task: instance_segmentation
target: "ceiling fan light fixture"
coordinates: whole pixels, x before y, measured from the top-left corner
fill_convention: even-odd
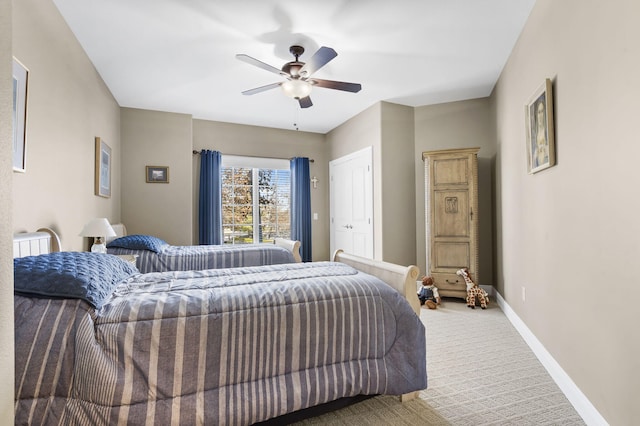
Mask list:
[[[279,83],[274,83],[243,91],[242,95],[254,95],[280,86],[287,97],[297,99],[301,108],[308,108],[314,105],[309,96],[313,86],[356,93],[361,90],[361,84],[314,78],[310,77],[338,55],[334,49],[324,46],[320,47],[307,62],[300,62],[299,58],[304,51],[303,47],[295,45],[290,47],[290,51],[296,59],[286,63],[281,69],[277,68],[244,54],[236,54],[237,59],[281,76],[286,77],[286,81]]]
[[[307,97],[311,92],[312,86],[309,82],[302,80],[296,79],[292,79],[284,82],[281,86],[283,91],[286,96],[296,99],[301,99]]]

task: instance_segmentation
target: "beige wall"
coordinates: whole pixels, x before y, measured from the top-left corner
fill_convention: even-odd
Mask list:
[[[640,258],[640,232],[638,188],[638,160],[640,153],[637,122],[640,115],[640,43],[640,3],[636,0],[590,1],[568,0],[564,1],[538,0],[492,95],[497,117],[496,202],[497,218],[498,288],[507,301],[611,426],[637,424],[640,413],[640,334],[638,327],[638,310],[633,301],[639,285],[635,268]],[[526,173],[523,105],[545,78],[553,78],[558,165],[534,175]],[[526,302],[521,299],[521,287],[526,287]]]
[[[328,160],[331,161],[342,157],[370,146],[374,147],[374,166],[380,166],[380,153],[376,156],[375,152],[379,150],[382,137],[381,128],[382,103],[376,103],[332,130],[326,135],[328,154]]]
[[[388,262],[407,265],[416,263],[415,206],[415,197],[414,184],[415,180],[414,163],[414,117],[413,108],[391,103],[381,102],[381,167],[382,203],[381,210],[384,223],[382,228],[383,254],[382,259]]]
[[[417,264],[422,272],[426,271],[425,189],[424,176],[424,165],[421,152],[444,149],[479,147],[478,159],[479,235],[479,274],[475,277],[480,285],[494,285],[493,266],[493,228],[492,191],[493,185],[492,170],[495,153],[495,133],[489,100],[485,98],[415,108],[415,154],[414,158],[415,176],[416,242]]]
[[[404,264],[414,264],[416,259],[415,248],[415,214],[413,157],[414,153],[414,121],[412,108],[380,101],[326,134],[330,161],[360,150],[366,147],[372,147],[373,157],[374,259]]]
[[[293,157],[307,157],[314,160],[310,165],[310,175],[318,177],[317,189],[311,189],[311,201],[312,213],[318,213],[318,220],[312,220],[312,256],[314,261],[329,260],[328,183],[328,163],[324,136],[320,134],[217,122],[201,120],[193,120],[193,149],[198,150],[206,149],[217,150],[223,154],[232,155],[259,156],[289,159]],[[197,241],[197,226],[199,157],[193,155],[194,205],[194,241]]]
[[[4,378],[0,383],[0,418],[2,423],[14,424],[14,335],[13,294],[12,227],[12,126],[0,126],[0,369]],[[9,124],[12,120],[12,73],[11,68],[12,50],[12,0],[0,0],[0,122]]]
[[[89,244],[78,235],[85,222],[95,217],[106,217],[112,221],[120,220],[120,126],[118,105],[52,2],[35,0],[24,0],[13,3],[13,55],[29,69],[26,162],[26,173],[13,173],[13,231],[34,231],[40,227],[51,227],[59,233],[64,250],[81,250]],[[105,140],[112,149],[112,198],[94,196],[94,181],[95,139],[96,135]]]
[[[127,108],[121,108],[122,167],[122,185],[122,222],[126,225],[128,234],[143,234],[154,235],[174,245],[192,245],[192,224],[192,119],[190,115],[161,112]],[[169,166],[169,183],[146,183],[146,166]]]

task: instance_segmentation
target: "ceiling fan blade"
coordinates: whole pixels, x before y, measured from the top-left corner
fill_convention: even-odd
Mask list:
[[[269,90],[280,86],[283,83],[273,83],[268,85],[267,85],[248,90],[242,92],[243,95],[251,95]]]
[[[247,63],[258,67],[273,73],[283,76],[290,76],[280,69],[274,67],[245,54],[237,54],[236,57],[237,59]]]
[[[315,79],[316,78],[308,80],[315,86],[332,89],[345,91],[355,93],[359,92],[361,89],[361,84],[357,83],[352,83],[329,80]]]
[[[307,78],[319,69],[321,68],[337,56],[336,50],[328,47],[322,46],[305,64],[299,71],[300,76]]]
[[[302,98],[299,99],[299,103],[301,108],[308,108],[312,106],[313,104],[309,96]]]

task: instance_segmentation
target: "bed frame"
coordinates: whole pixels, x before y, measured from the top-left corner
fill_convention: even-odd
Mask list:
[[[280,238],[274,238],[274,244],[284,248],[291,252],[296,262],[303,262],[300,254],[300,248],[301,244],[300,241],[286,239]],[[107,243],[117,238],[128,235],[125,225],[121,223],[111,225],[116,233],[116,237],[108,237],[106,240]]]
[[[61,244],[58,235],[51,228],[40,228],[37,232],[25,233],[20,233],[14,234],[13,241],[13,257],[15,258],[57,252],[61,251]]]
[[[420,312],[420,306],[416,291],[416,283],[419,273],[419,268],[413,265],[407,266],[402,266],[382,261],[378,261],[346,253],[340,249],[335,251],[331,260],[347,264],[363,272],[376,276],[393,288],[406,298],[415,313],[419,316]]]
[[[296,240],[292,240],[280,238],[274,238],[274,244],[278,246],[282,247],[290,251],[293,255],[295,262],[299,263],[303,261],[302,260],[300,252],[301,242]]]

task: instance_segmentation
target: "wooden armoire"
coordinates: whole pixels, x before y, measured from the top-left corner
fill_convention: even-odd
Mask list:
[[[478,245],[478,211],[477,154],[480,148],[465,148],[423,152],[425,171],[426,260],[427,265],[425,274],[432,276],[441,296],[466,298],[466,284],[462,277],[455,274],[461,268],[467,268],[476,284],[479,284]]]

